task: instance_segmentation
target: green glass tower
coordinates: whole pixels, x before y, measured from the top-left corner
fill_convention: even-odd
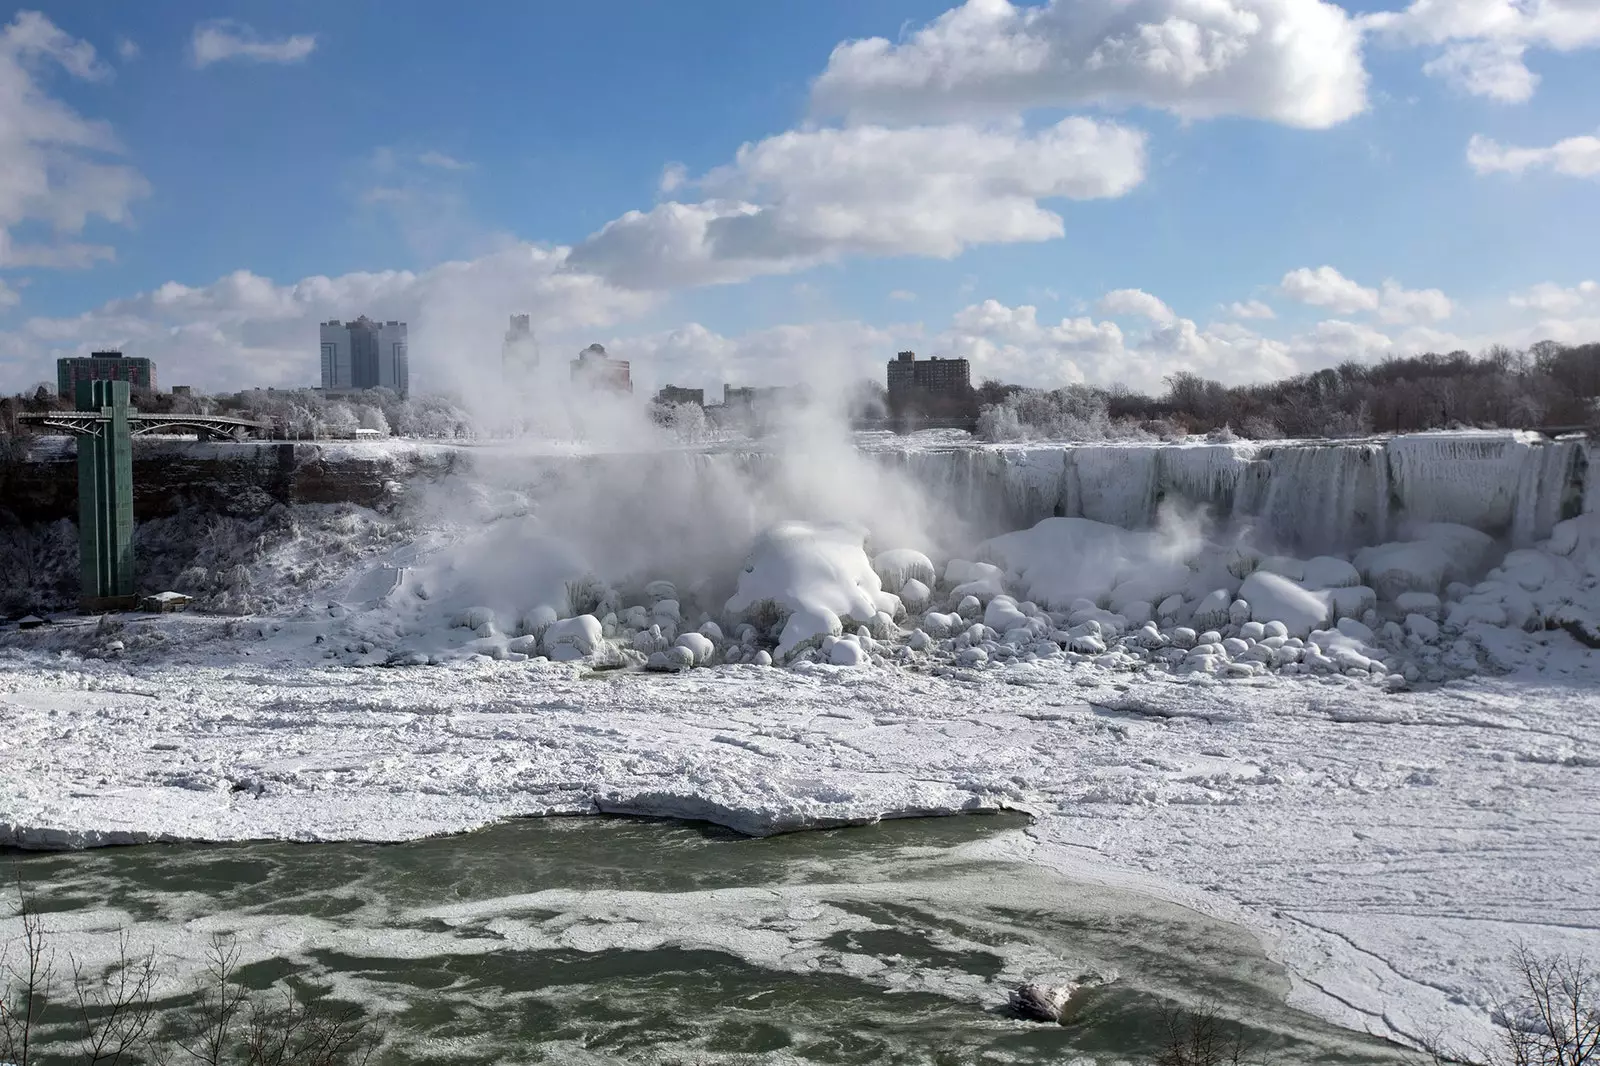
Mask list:
[[[78,479],[81,588],[82,606],[86,612],[134,607],[133,514],[130,418],[130,384],[126,381],[94,380],[76,382],[75,401],[77,410],[102,414],[95,431],[78,436]]]

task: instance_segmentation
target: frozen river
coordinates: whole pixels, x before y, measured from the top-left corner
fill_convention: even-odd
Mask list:
[[[720,829],[675,822],[582,818],[517,820],[463,835],[391,845],[331,844],[149,845],[70,854],[12,856],[46,909],[58,951],[92,957],[113,947],[115,927],[127,927],[136,949],[153,945],[168,968],[167,994],[197,965],[212,932],[237,934],[247,981],[263,985],[290,969],[368,1014],[387,1034],[382,1063],[594,1062],[1033,1063],[1148,1061],[1160,1049],[1163,1011],[1207,1003],[1248,1020],[1250,1035],[1273,1062],[1401,1062],[1394,1046],[1351,1033],[1284,1004],[1290,981],[1246,929],[1128,891],[1079,882],[1006,858],[1023,818],[999,816],[910,821],[751,840]],[[1007,988],[1024,979],[1087,976],[1105,981],[1082,991],[1064,1027],[1021,1022],[1004,1011]]]

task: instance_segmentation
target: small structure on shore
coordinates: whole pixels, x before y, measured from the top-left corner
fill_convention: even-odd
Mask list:
[[[141,610],[152,613],[167,613],[183,610],[189,607],[191,600],[189,596],[171,591],[167,591],[143,597],[140,603]]]

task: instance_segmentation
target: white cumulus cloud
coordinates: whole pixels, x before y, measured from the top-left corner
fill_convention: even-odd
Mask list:
[[[191,58],[195,68],[203,68],[222,61],[237,59],[263,63],[291,64],[305,60],[316,49],[317,39],[314,34],[297,34],[275,39],[264,37],[249,25],[231,19],[215,19],[196,24],[191,39]]]
[[[1600,46],[1600,5],[1591,0],[1414,0],[1406,9],[1364,15],[1360,24],[1387,43],[1405,46],[1443,46],[1443,51],[1425,65],[1424,70],[1468,92],[1508,102],[1522,102],[1533,96],[1539,77],[1526,67],[1525,54],[1531,48],[1568,52]]]
[[[1252,300],[1232,302],[1223,308],[1225,314],[1230,318],[1246,320],[1274,320],[1276,316],[1272,308],[1261,300]]]
[[[1060,198],[1081,200],[1122,196],[1144,179],[1144,134],[1114,123],[1072,117],[1037,132],[971,126],[890,128],[871,126],[787,132],[740,148],[735,160],[692,183],[710,197],[694,204],[671,201],[615,219],[573,250],[572,265],[635,288],[663,288],[744,280],[759,275],[791,272],[848,255],[953,257],[971,245],[1051,240],[1064,234],[1063,219],[1040,201]]]
[[[1439,289],[1408,290],[1393,279],[1385,280],[1380,288],[1370,288],[1342,275],[1336,268],[1326,265],[1316,268],[1298,268],[1287,273],[1280,281],[1279,290],[1286,297],[1311,306],[1326,308],[1337,314],[1375,313],[1381,322],[1388,324],[1404,324],[1441,321],[1455,313],[1452,301]]]
[[[896,43],[880,37],[840,43],[813,88],[813,107],[820,113],[845,115],[855,121],[921,121],[1011,114],[1033,108],[1077,108],[1087,106],[1147,106],[1192,119],[1239,114],[1306,128],[1327,128],[1365,110],[1367,77],[1362,61],[1360,27],[1341,6],[1321,0],[1051,0],[1041,6],[1019,6],[1003,0],[968,0]]]
[[[1106,293],[1097,303],[1100,313],[1115,316],[1131,316],[1144,317],[1154,322],[1164,324],[1174,322],[1178,316],[1159,298],[1143,290],[1134,288],[1114,290]]]
[[[1548,169],[1563,175],[1587,178],[1600,177],[1600,136],[1584,135],[1566,138],[1548,147],[1522,147],[1504,146],[1482,135],[1475,135],[1468,141],[1467,160],[1472,169],[1479,174],[1502,172],[1518,176],[1529,170]]]
[[[0,30],[0,267],[83,267],[113,254],[109,247],[58,240],[43,244],[18,244],[10,232],[23,222],[44,222],[60,236],[79,234],[94,217],[118,224],[128,221],[130,203],[148,193],[149,185],[136,169],[108,158],[121,153],[121,145],[107,123],[85,118],[46,91],[39,78],[54,65],[76,79],[95,83],[110,78],[110,71],[89,43],[73,38],[41,14],[24,11]]]
[[[1535,285],[1523,293],[1513,294],[1509,301],[1513,307],[1551,314],[1566,315],[1590,308],[1600,309],[1600,284],[1593,280],[1584,280],[1571,287],[1564,287],[1548,282]]]
[[[1298,268],[1287,273],[1280,281],[1279,288],[1285,297],[1310,305],[1329,308],[1336,313],[1377,310],[1380,296],[1375,289],[1367,288],[1344,276],[1335,268],[1325,265],[1317,268]]]

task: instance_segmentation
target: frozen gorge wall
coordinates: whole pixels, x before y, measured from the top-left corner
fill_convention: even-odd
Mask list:
[[[922,444],[916,438],[866,442],[867,463],[847,463],[837,447],[784,457],[750,447],[612,455],[532,454],[516,447],[427,445],[398,441],[367,445],[145,443],[135,457],[136,508],[142,518],[167,513],[178,499],[230,512],[279,503],[348,502],[370,505],[394,478],[414,484],[443,480],[453,471],[513,491],[539,508],[555,498],[571,513],[586,512],[608,529],[627,524],[700,543],[700,551],[715,553],[775,520],[849,520],[869,527],[881,543],[954,551],[987,536],[1031,526],[1047,516],[1080,516],[1131,528],[1152,527],[1163,504],[1203,514],[1213,530],[1242,532],[1259,546],[1304,555],[1394,540],[1409,522],[1455,521],[1524,547],[1546,537],[1555,522],[1600,504],[1599,475],[1590,477],[1591,442],[1508,432],[1453,432],[1342,442],[1240,442],[1224,444]],[[48,448],[44,437],[29,461],[0,470],[0,505],[25,523],[76,517],[75,464],[71,448]]]

